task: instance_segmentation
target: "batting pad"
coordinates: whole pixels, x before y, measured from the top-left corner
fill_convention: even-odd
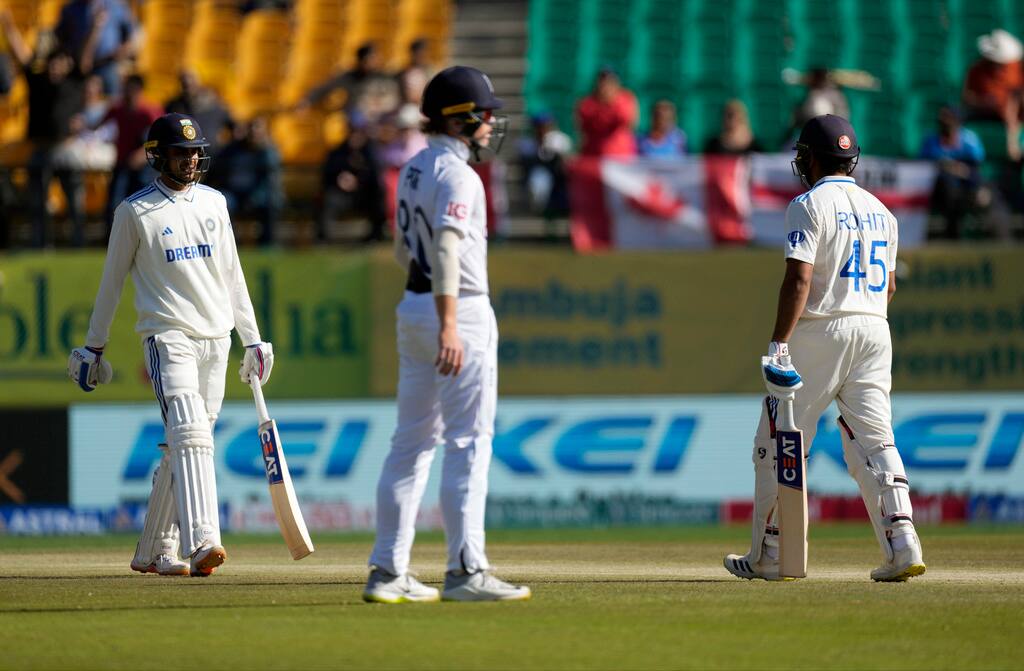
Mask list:
[[[152,487],[143,528],[136,552],[135,563],[142,565],[149,565],[161,554],[166,554],[174,558],[178,557],[179,541],[179,531],[172,483],[173,479],[168,446],[164,444],[159,444],[163,456],[154,474]]]
[[[195,394],[185,394],[172,398],[168,404],[167,431],[170,445],[169,456],[172,467],[174,496],[177,504],[183,554],[190,557],[198,548],[210,545],[221,545],[213,453],[214,448],[208,415],[203,399]]]

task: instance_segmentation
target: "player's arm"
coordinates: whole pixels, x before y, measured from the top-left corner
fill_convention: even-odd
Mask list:
[[[887,302],[891,302],[896,291],[896,275],[895,271],[889,272],[889,280],[887,290]]]
[[[262,342],[234,238],[231,227],[228,225],[224,227],[223,244],[226,251],[229,270],[229,293],[235,329],[245,349],[239,373],[242,382],[248,384],[250,377],[258,377],[263,385],[269,380],[274,361],[273,349],[270,342]],[[229,221],[225,206],[224,221]]]
[[[779,294],[776,320],[771,340],[780,343],[788,343],[794,329],[805,308],[810,288],[813,269],[813,265],[790,257],[786,262],[786,270]]]
[[[431,253],[433,269],[432,286],[439,323],[438,356],[435,364],[442,375],[457,375],[462,367],[464,351],[457,324],[457,308],[461,276],[459,253],[459,244],[468,231],[470,208],[474,201],[475,192],[471,181],[457,175],[439,185],[435,203],[435,233]]]
[[[92,391],[98,383],[108,383],[112,377],[112,370],[108,361],[103,358],[104,349],[108,339],[110,327],[120,299],[125,279],[133,264],[139,243],[135,212],[128,204],[122,203],[115,211],[103,272],[90,320],[85,346],[73,350],[69,356],[68,367],[68,376],[85,391]]]

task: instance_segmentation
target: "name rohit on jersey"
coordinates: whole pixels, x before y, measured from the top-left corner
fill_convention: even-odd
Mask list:
[[[165,249],[165,260],[169,263],[185,260],[191,260],[203,258],[208,258],[212,256],[212,244],[201,244],[197,245],[180,247]]]
[[[872,231],[885,231],[887,227],[887,215],[877,212],[865,214],[860,216],[853,212],[844,212],[840,211],[836,213],[836,221],[838,229]]]

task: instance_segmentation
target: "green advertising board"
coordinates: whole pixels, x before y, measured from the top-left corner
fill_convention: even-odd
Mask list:
[[[128,278],[112,328],[106,354],[115,371],[114,381],[87,395],[66,379],[66,362],[70,349],[83,343],[102,270],[102,252],[62,253],[8,255],[0,258],[0,405],[64,405],[70,402],[138,401],[153,398],[139,337],[134,330],[133,282]],[[276,365],[266,392],[270,398],[309,398],[364,397],[368,394],[370,323],[368,318],[369,266],[363,256],[325,253],[292,254],[267,252],[242,254],[243,264],[262,337],[275,345]],[[227,398],[247,398],[248,391],[235,374],[241,357],[237,341],[227,377]]]
[[[770,336],[784,263],[776,250],[720,250],[712,252],[622,253],[583,257],[562,249],[517,247],[493,249],[490,259],[491,298],[499,321],[499,388],[505,395],[751,393],[761,391],[758,362]],[[394,396],[396,386],[395,311],[406,277],[385,248],[361,252],[251,252],[242,259],[263,337],[275,343],[276,365],[267,392],[270,398],[316,399]],[[900,254],[896,295],[889,309],[894,345],[894,389],[902,391],[1010,390],[1024,388],[1024,252],[1011,246],[935,246]],[[102,253],[14,254],[0,258],[0,405],[46,406],[80,402],[138,401],[152,398],[135,324],[131,282],[127,281],[108,349],[116,380],[87,395],[66,380],[66,354],[83,340],[102,267]],[[247,398],[247,391],[236,376],[238,351],[228,373],[228,398]]]

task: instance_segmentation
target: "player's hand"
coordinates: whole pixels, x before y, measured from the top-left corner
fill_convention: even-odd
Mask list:
[[[259,379],[261,386],[266,384],[270,376],[274,361],[273,349],[270,342],[260,342],[246,347],[239,372],[241,381],[248,385],[251,379]]]
[[[439,334],[439,342],[438,354],[435,364],[440,374],[444,376],[450,375],[457,376],[461,370],[463,364],[464,352],[462,341],[455,326],[442,328]]]
[[[81,389],[87,392],[93,391],[98,384],[105,384],[110,382],[112,378],[112,368],[109,362],[102,357],[103,352],[102,348],[81,347],[73,350],[69,356],[68,365],[68,375],[71,380],[78,384]]]
[[[762,374],[768,391],[771,395],[781,399],[791,399],[795,396],[795,392],[802,387],[802,379],[792,364],[787,343],[772,342],[769,346],[768,355],[761,358],[761,364]]]

